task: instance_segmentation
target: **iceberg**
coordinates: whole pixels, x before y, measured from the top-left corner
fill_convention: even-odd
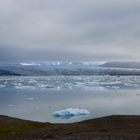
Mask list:
[[[73,108],[66,108],[68,109],[58,110],[60,111],[55,111],[52,115],[56,118],[67,119],[78,116],[83,116],[88,115],[91,113],[89,111],[85,109]]]

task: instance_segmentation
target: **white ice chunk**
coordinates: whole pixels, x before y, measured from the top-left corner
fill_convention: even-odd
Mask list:
[[[123,84],[128,87],[137,88],[140,86],[138,84],[128,83]]]
[[[41,64],[35,63],[20,63],[20,65],[25,66],[39,66]]]
[[[14,105],[13,104],[9,104],[8,107],[14,107]]]
[[[42,89],[50,89],[54,88],[53,85],[47,85],[39,83],[38,82],[37,86]]]
[[[24,86],[20,85],[22,86],[18,85],[20,86],[15,86],[16,89],[35,89],[35,87],[33,86]]]
[[[0,88],[5,88],[7,86],[5,85],[0,85]]]
[[[35,99],[32,97],[27,99],[31,101]]]
[[[88,115],[91,113],[89,111],[85,109],[73,108],[66,108],[68,109],[58,110],[60,111],[55,111],[53,114],[53,116],[57,118],[68,119],[72,117],[79,116]]]

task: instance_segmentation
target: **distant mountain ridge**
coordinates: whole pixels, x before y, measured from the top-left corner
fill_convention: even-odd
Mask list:
[[[12,75],[15,76],[21,76],[17,73],[16,73],[6,70],[0,70],[0,76]]]
[[[140,62],[108,62],[104,63],[98,62],[83,62],[77,63],[67,62],[69,63],[63,62],[48,62],[44,63],[21,63],[5,64],[1,64],[0,67],[0,76],[23,76],[50,76],[65,75],[69,76],[70,75],[111,75],[140,75]]]
[[[115,62],[111,61],[113,62],[107,62],[100,66],[104,67],[108,67],[121,68],[129,68],[140,69],[140,62],[117,62],[113,61]]]

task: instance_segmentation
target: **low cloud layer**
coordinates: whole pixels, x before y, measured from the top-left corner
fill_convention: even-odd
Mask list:
[[[0,0],[0,60],[39,60],[43,59],[50,60],[70,60],[75,61],[84,60],[88,61],[95,60],[139,60],[140,58],[139,54],[140,50],[140,17],[139,19],[140,11],[140,0],[108,0],[104,1],[100,0],[76,0],[72,1],[68,0],[27,0],[29,1],[21,0]]]

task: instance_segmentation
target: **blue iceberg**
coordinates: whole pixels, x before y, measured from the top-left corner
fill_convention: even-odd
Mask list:
[[[73,108],[66,108],[68,109],[58,110],[60,111],[55,111],[52,115],[56,118],[67,119],[77,116],[83,116],[88,115],[91,113],[89,111],[85,109]]]

